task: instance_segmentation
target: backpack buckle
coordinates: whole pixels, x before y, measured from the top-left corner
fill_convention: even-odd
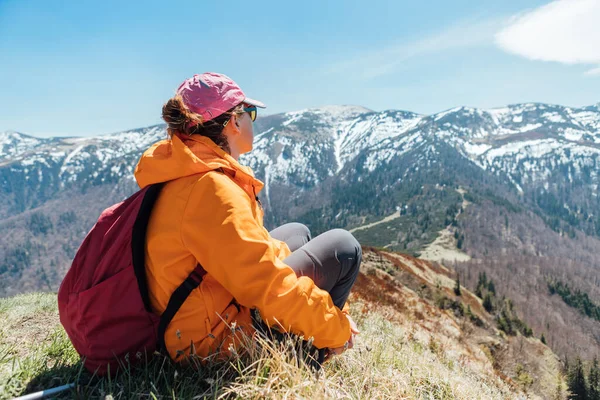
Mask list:
[[[195,269],[191,272],[183,283],[184,286],[191,291],[199,286],[203,279],[204,275],[206,275],[206,272],[202,266],[198,264]]]

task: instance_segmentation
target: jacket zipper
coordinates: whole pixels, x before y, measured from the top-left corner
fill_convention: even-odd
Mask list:
[[[254,193],[255,199],[262,211],[263,207],[262,204],[256,193],[255,187],[256,186],[252,185],[253,193]]]

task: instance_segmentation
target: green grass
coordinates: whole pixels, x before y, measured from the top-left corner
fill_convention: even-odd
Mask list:
[[[190,398],[198,399],[261,398],[302,398],[319,399],[332,398],[365,399],[382,398],[387,399],[410,398],[435,399],[487,399],[504,398],[508,393],[506,388],[487,378],[480,376],[459,363],[452,361],[440,350],[405,337],[403,330],[377,313],[360,314],[361,303],[353,304],[352,311],[361,331],[355,348],[329,362],[321,372],[317,373],[303,363],[299,365],[288,351],[263,340],[254,341],[247,352],[222,363],[203,366],[194,363],[188,366],[176,366],[167,358],[158,356],[136,367],[126,367],[114,378],[95,378],[86,372],[56,317],[55,294],[30,294],[8,299],[0,299],[0,317],[3,321],[0,339],[0,400],[74,382],[78,384],[74,389],[63,394],[61,398],[108,398],[119,399],[138,398],[157,399]],[[43,330],[32,330],[35,325],[27,322],[35,321],[39,317]]]

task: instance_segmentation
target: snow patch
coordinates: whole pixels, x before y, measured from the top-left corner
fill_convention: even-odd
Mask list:
[[[465,142],[464,145],[465,151],[469,154],[477,156],[484,154],[487,151],[492,148],[492,146],[487,144],[472,144],[468,142]]]

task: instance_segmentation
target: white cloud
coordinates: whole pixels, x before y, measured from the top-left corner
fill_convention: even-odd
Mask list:
[[[600,75],[600,67],[596,68],[594,68],[585,72],[585,75],[594,76],[598,75],[599,77]]]
[[[551,61],[569,64],[600,64],[600,0],[557,0],[548,4],[513,17],[507,26],[496,34],[495,38],[496,44],[506,51],[515,54],[534,60]],[[600,68],[593,68],[585,74],[590,75],[600,74]]]
[[[426,56],[444,51],[462,48],[469,48],[492,43],[495,34],[502,25],[503,19],[497,18],[495,19],[485,19],[462,21],[434,34],[426,35],[419,39],[413,41],[401,42],[391,46],[370,51],[363,53],[356,57],[336,63],[327,67],[326,71],[330,73],[350,72],[359,74],[366,78],[372,78],[390,73],[398,69],[410,59]]]

